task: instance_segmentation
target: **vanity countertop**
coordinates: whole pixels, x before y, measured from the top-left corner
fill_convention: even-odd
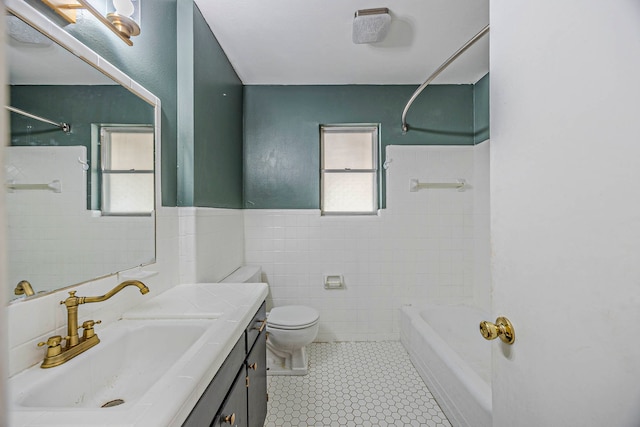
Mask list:
[[[55,370],[67,369],[73,376],[73,364],[81,358],[88,358],[100,350],[100,344],[57,368],[43,369],[35,366],[14,376],[9,379],[9,390],[10,426],[46,427],[59,426],[103,426],[138,427],[181,426],[266,297],[268,292],[267,285],[259,283],[203,283],[179,285],[141,304],[123,315],[125,321],[157,319],[164,322],[171,319],[192,321],[201,319],[209,325],[194,345],[187,351],[135,402],[108,408],[91,408],[29,407],[18,404],[26,393],[20,390],[36,387],[50,375],[56,375]],[[107,343],[111,335],[109,330],[116,327],[117,322],[96,330],[102,341]],[[64,393],[64,389],[56,389],[51,393]],[[165,344],[171,345],[170,335]]]

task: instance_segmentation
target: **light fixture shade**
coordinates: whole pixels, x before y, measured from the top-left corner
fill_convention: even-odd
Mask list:
[[[107,10],[106,17],[125,37],[129,38],[140,34],[141,14],[141,0],[107,0],[106,3]]]
[[[391,21],[391,17],[387,8],[372,9],[358,10],[355,14],[353,25],[352,39],[354,44],[361,44],[374,43],[382,41],[389,31]]]

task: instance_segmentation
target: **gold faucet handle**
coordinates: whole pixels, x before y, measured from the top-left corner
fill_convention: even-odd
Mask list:
[[[39,342],[37,345],[40,347],[47,345],[46,357],[53,357],[58,355],[62,353],[61,341],[69,339],[68,335],[64,337],[57,335],[56,336],[52,336],[48,338],[46,343],[44,342]]]
[[[100,324],[101,322],[101,320],[93,321],[95,320],[88,320],[84,322],[83,323],[81,327],[85,329],[91,329],[96,324]]]
[[[96,324],[100,324],[102,320],[93,321],[95,320],[86,320],[88,321],[84,321],[81,327],[84,329],[83,334],[83,338],[86,339],[90,338],[94,336],[95,336],[94,325]]]
[[[37,345],[40,347],[44,346],[45,344],[49,347],[53,347],[58,346],[60,345],[63,338],[62,336],[58,335],[47,338],[47,343],[43,342],[39,342]]]

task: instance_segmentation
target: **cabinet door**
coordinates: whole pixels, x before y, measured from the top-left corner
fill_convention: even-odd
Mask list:
[[[181,427],[198,427],[209,426],[214,417],[223,403],[225,397],[232,386],[239,370],[243,371],[242,367],[245,360],[245,338],[243,334],[234,347],[188,417]]]
[[[246,382],[245,369],[240,369],[232,387],[222,407],[213,422],[212,427],[227,427],[231,426],[238,427],[248,427],[247,420],[247,401]]]
[[[248,402],[248,425],[251,427],[262,427],[266,418],[267,408],[267,384],[266,361],[266,331],[263,331],[258,337],[246,361],[247,367],[247,379],[248,386],[247,390]]]
[[[266,303],[263,303],[254,316],[252,320],[249,324],[246,329],[246,350],[247,354],[250,352],[258,336],[266,330]]]

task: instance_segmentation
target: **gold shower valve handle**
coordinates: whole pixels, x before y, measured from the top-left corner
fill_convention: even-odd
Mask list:
[[[507,317],[500,316],[496,320],[495,324],[487,321],[480,322],[480,332],[483,337],[488,340],[492,340],[498,337],[504,342],[511,345],[515,340],[515,334],[513,326]]]

